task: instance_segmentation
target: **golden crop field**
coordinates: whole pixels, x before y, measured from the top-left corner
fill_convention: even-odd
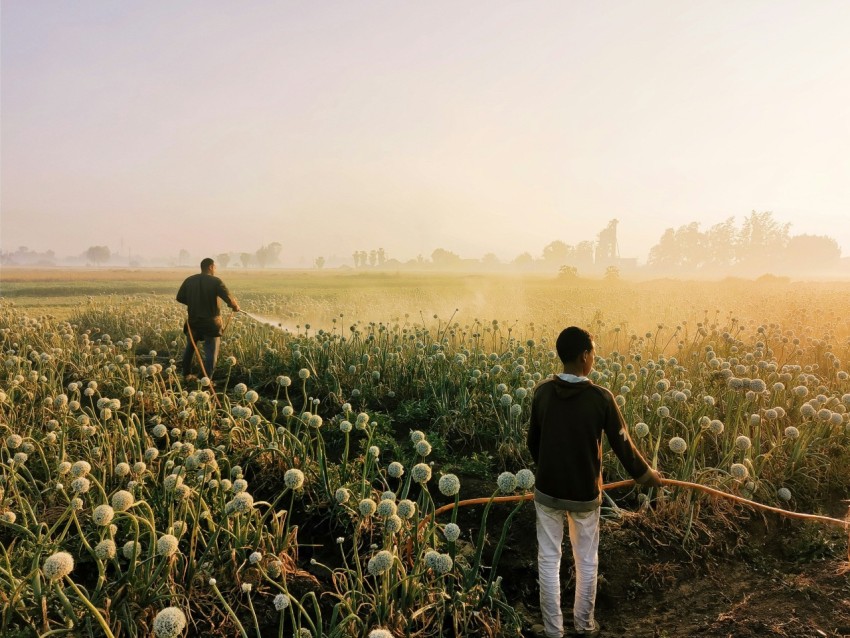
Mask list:
[[[1,635],[179,636],[503,636],[527,635],[536,602],[534,523],[527,500],[535,484],[525,437],[535,384],[561,369],[553,341],[568,324],[586,327],[594,336],[597,358],[590,379],[613,393],[639,450],[668,480],[697,484],[783,511],[821,515],[834,523],[797,521],[675,485],[652,491],[628,486],[607,493],[604,508],[601,600],[635,636],[810,636],[848,633],[846,504],[850,466],[850,330],[850,284],[732,279],[717,282],[564,280],[555,277],[457,274],[222,271],[221,275],[246,312],[225,316],[221,355],[212,379],[186,380],[179,374],[185,310],[173,297],[187,271],[2,271],[0,293],[0,563]],[[607,447],[603,462],[606,483],[629,478]],[[439,507],[476,498],[484,502],[440,512]],[[652,612],[648,598],[668,607],[676,617]]]

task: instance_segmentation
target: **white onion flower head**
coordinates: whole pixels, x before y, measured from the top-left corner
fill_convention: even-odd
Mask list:
[[[384,528],[386,532],[390,534],[394,534],[400,531],[403,525],[402,519],[397,515],[394,514],[387,517],[384,522]]]
[[[497,485],[500,491],[507,494],[514,492],[517,487],[517,479],[515,474],[506,471],[500,474],[497,479]]]
[[[43,572],[48,581],[52,581],[60,579],[70,574],[74,567],[74,559],[68,552],[57,552],[48,557],[43,564]]]
[[[398,504],[397,509],[397,513],[401,518],[405,519],[409,519],[415,514],[416,510],[416,503],[408,499],[402,499]]]
[[[377,459],[380,455],[380,449],[377,445],[373,445],[368,448],[367,452],[368,456],[374,459]]]
[[[387,468],[388,475],[394,478],[400,478],[404,473],[404,468],[402,464],[396,461],[392,461]]]
[[[155,617],[153,623],[153,630],[156,638],[178,638],[183,632],[186,626],[186,618],[184,612],[176,607],[167,607],[159,612]]]
[[[290,377],[283,375],[277,377],[276,381],[280,387],[288,387],[291,385],[291,381]]]
[[[344,420],[340,422],[339,428],[341,432],[345,433],[349,433],[352,431],[353,427],[351,423],[347,420]]]
[[[238,494],[247,490],[248,484],[247,480],[239,478],[234,481],[232,486],[234,493]]]
[[[452,542],[457,541],[460,536],[461,532],[460,528],[457,524],[453,523],[447,523],[443,531],[445,537],[447,541]]]
[[[101,560],[108,560],[114,558],[117,552],[117,548],[115,542],[111,539],[104,539],[95,546],[94,551],[96,557]]]
[[[171,556],[177,552],[179,544],[178,538],[170,534],[163,534],[157,541],[156,546],[158,556],[159,555],[167,557]]]
[[[411,470],[411,477],[414,482],[423,484],[428,482],[431,478],[432,471],[430,466],[425,463],[417,463]]]
[[[449,473],[440,477],[438,485],[440,492],[446,496],[454,496],[459,493],[460,487],[460,479],[454,474]]]
[[[71,472],[72,476],[77,477],[83,477],[87,475],[91,470],[91,465],[86,461],[81,460],[74,463],[71,468]]]
[[[635,433],[638,438],[643,438],[649,434],[649,427],[645,422],[640,422],[635,425]]]
[[[375,513],[377,509],[377,504],[371,499],[367,498],[361,500],[358,506],[358,510],[363,517],[367,517],[371,516]]]
[[[791,492],[788,488],[782,487],[777,492],[777,497],[781,500],[786,501],[790,501],[792,496]]]
[[[736,438],[735,443],[736,448],[740,450],[745,451],[750,449],[752,444],[750,439],[746,435],[741,435]]]
[[[335,495],[335,500],[340,504],[344,504],[349,500],[351,495],[349,490],[345,488],[341,487],[336,490]]]
[[[105,526],[110,524],[114,517],[114,510],[110,505],[102,504],[93,509],[92,516],[93,521],[96,525]]]
[[[683,438],[679,437],[672,437],[668,443],[669,447],[674,453],[679,454],[683,454],[687,451],[688,447],[687,442]]]
[[[516,476],[517,482],[517,487],[522,490],[530,490],[534,486],[535,480],[535,476],[534,472],[527,468],[523,468],[517,472]]]
[[[244,395],[244,399],[249,403],[254,403],[260,398],[257,392],[253,390],[248,390]]]
[[[123,545],[122,549],[122,553],[125,558],[129,560],[133,559],[137,556],[141,554],[142,550],[141,544],[135,541],[131,540]]]
[[[393,561],[393,556],[391,552],[387,550],[381,550],[370,559],[367,564],[367,569],[370,574],[375,575],[383,574],[391,568]]]
[[[234,496],[234,498],[225,505],[225,510],[228,515],[250,512],[254,506],[254,500],[252,495],[247,492],[240,492]]]
[[[273,602],[274,606],[277,611],[283,611],[288,608],[290,604],[290,600],[288,595],[284,593],[278,593],[275,597]]]
[[[368,638],[394,638],[393,634],[388,630],[382,628],[372,629],[368,635]]]
[[[114,473],[118,478],[122,478],[126,476],[130,473],[130,467],[128,463],[124,462],[119,462],[114,469]]]
[[[432,451],[432,447],[428,441],[423,439],[415,443],[414,447],[417,454],[424,457],[429,455]]]
[[[743,480],[747,478],[749,474],[747,467],[743,464],[739,463],[733,463],[730,469],[730,473],[735,479],[739,480]]]
[[[73,492],[82,494],[88,492],[91,485],[89,479],[83,477],[74,479],[71,483],[71,488]]]
[[[453,561],[450,555],[446,554],[438,554],[436,559],[434,568],[437,573],[442,575],[450,572],[453,566]]]
[[[234,386],[233,390],[238,396],[242,396],[246,394],[248,390],[247,386],[243,383],[239,383]]]
[[[715,419],[710,421],[709,429],[713,434],[717,435],[721,434],[724,430],[724,424],[719,420]]]
[[[420,441],[425,440],[426,437],[423,431],[415,430],[410,432],[410,436],[411,440],[414,445]]]
[[[390,500],[381,500],[377,507],[376,511],[378,515],[385,518],[391,516],[396,515],[397,511],[397,506],[394,501]]]
[[[304,474],[300,469],[292,468],[285,472],[284,477],[284,484],[290,489],[299,489],[303,486],[305,478]]]
[[[303,368],[299,370],[298,374],[300,379],[305,380],[310,378],[310,370],[306,368]]]
[[[784,435],[788,438],[794,440],[800,437],[800,433],[797,427],[791,426],[787,426],[784,431]]]

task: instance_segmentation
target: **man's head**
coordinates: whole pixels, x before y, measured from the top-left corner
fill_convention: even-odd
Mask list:
[[[558,337],[556,343],[557,354],[564,365],[565,370],[576,372],[586,375],[592,367],[594,358],[594,344],[590,333],[583,329],[573,326],[563,330]]]
[[[215,261],[211,258],[205,258],[200,262],[201,272],[209,274],[213,274],[215,269]]]

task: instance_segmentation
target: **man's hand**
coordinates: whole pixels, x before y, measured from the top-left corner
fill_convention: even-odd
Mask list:
[[[646,487],[660,488],[664,485],[661,479],[661,475],[657,470],[650,469],[641,479],[640,484]]]

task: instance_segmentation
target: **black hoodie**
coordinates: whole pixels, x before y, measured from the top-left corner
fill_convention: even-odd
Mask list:
[[[569,382],[556,376],[539,382],[534,391],[527,443],[533,459],[537,465],[535,500],[550,507],[575,511],[587,511],[599,506],[601,500],[602,432],[604,431],[611,447],[629,474],[640,482],[645,482],[651,475],[650,468],[630,439],[627,427],[611,392],[589,381]]]

